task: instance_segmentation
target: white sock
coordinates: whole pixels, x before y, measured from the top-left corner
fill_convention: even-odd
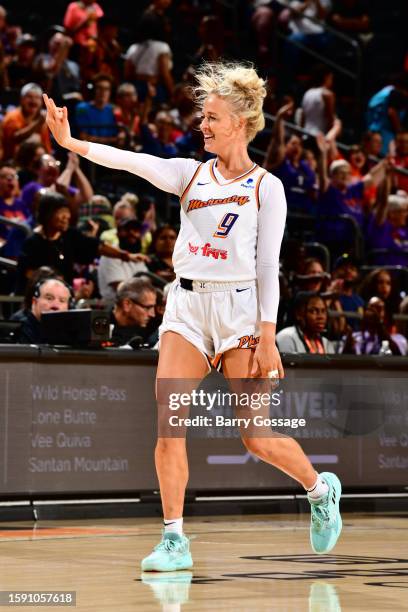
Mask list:
[[[176,533],[180,535],[183,535],[183,517],[175,519],[164,519],[163,524],[164,522],[164,527],[165,533],[171,532]]]
[[[329,488],[327,484],[318,473],[317,478],[317,479],[314,485],[309,489],[307,489],[308,497],[313,499],[317,499],[327,494],[329,490]]]

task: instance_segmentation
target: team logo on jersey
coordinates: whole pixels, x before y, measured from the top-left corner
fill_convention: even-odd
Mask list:
[[[197,254],[198,250],[199,250],[199,246],[196,246],[192,245],[189,241],[189,249],[190,253]]]
[[[260,338],[260,336],[256,337],[252,335],[247,335],[240,337],[238,340],[238,347],[236,348],[254,348],[258,345]]]
[[[194,199],[190,200],[187,209],[187,213],[193,210],[205,208],[211,206],[230,204],[235,203],[241,206],[245,204],[251,200],[248,196],[237,195],[233,195],[225,198],[212,198],[206,201],[198,199]]]
[[[255,188],[254,181],[252,178],[248,178],[245,182],[240,184],[241,186],[246,188],[253,189]]]
[[[203,247],[193,245],[189,242],[188,244],[189,248],[189,252],[197,255],[199,251],[201,251],[201,255],[205,257],[212,257],[216,259],[226,260],[228,256],[228,250],[220,249],[212,247],[210,243],[206,243]]]

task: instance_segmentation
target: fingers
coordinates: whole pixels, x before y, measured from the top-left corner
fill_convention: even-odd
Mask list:
[[[260,365],[256,356],[256,354],[254,354],[254,356],[252,366],[250,373],[250,376],[254,376],[253,377],[257,376],[258,371],[260,371]]]

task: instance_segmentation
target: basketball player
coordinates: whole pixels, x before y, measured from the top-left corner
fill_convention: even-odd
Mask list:
[[[279,255],[286,217],[286,203],[282,182],[250,160],[247,150],[248,144],[264,126],[262,108],[266,85],[253,68],[238,64],[204,64],[197,72],[196,96],[202,110],[201,128],[207,152],[215,154],[216,158],[204,163],[189,159],[164,159],[71,138],[66,107],[59,108],[44,94],[48,126],[60,145],[106,167],[128,171],[144,178],[157,187],[180,197],[181,226],[173,256],[176,278],[170,290],[160,335],[160,349],[157,379],[202,379],[209,371],[208,357],[215,366],[222,360],[222,370],[227,379],[255,377],[283,378],[284,373],[275,341],[276,320],[279,298]],[[297,442],[289,437],[243,437],[243,443],[249,451],[297,480],[307,491],[312,513],[310,533],[313,550],[317,553],[329,553],[338,539],[342,526],[339,510],[341,483],[333,473],[317,473]],[[183,533],[183,508],[188,472],[185,438],[158,437],[155,458],[164,516],[163,539],[142,562],[143,571],[171,571],[191,568],[193,563],[189,548],[189,540]]]

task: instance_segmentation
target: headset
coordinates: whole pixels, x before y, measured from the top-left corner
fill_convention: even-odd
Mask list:
[[[54,277],[47,277],[40,280],[34,285],[32,297],[39,298],[40,296],[40,292],[41,288],[46,282],[51,281],[57,281],[66,287],[69,291],[70,295],[68,303],[68,309],[75,309],[76,303],[74,292],[72,287],[66,282],[62,279]]]

